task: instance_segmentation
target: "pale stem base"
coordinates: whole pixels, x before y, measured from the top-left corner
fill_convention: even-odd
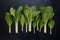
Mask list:
[[[15,32],[18,33],[18,22],[16,22],[15,25]]]
[[[40,30],[39,32],[41,32],[41,27]]]
[[[33,32],[34,32],[35,35],[35,27]]]
[[[47,27],[46,23],[44,26],[44,33],[47,33],[46,27]]]
[[[52,34],[52,29],[50,29],[50,34]]]
[[[29,32],[31,32],[31,21],[29,24]]]
[[[23,30],[23,25],[22,27],[22,32]]]
[[[9,26],[9,33],[11,33],[11,26]]]
[[[27,22],[26,24],[26,33],[27,31]]]
[[[38,24],[37,22],[37,31],[39,31]]]

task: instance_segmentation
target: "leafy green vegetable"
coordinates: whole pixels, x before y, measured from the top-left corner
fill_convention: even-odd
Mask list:
[[[39,22],[40,26],[40,33],[44,25],[43,21],[42,20]]]
[[[22,32],[23,30],[24,24],[26,27],[26,33],[29,29],[29,32],[31,32],[31,27],[33,26],[34,30],[34,34],[35,32],[36,27],[38,32],[39,30],[41,33],[41,31],[44,26],[44,33],[47,33],[47,28],[46,30],[47,24],[47,22],[49,27],[50,27],[50,34],[52,34],[51,30],[53,29],[55,23],[53,19],[54,15],[53,9],[52,6],[47,6],[47,7],[43,5],[40,6],[40,10],[38,10],[36,6],[31,6],[31,7],[26,5],[25,7],[21,6],[17,8],[19,9],[15,10],[12,6],[10,9],[10,13],[7,12],[5,15],[5,19],[9,27],[9,33],[11,33],[11,26],[14,21],[15,25],[15,32],[18,33],[18,23],[19,21],[22,27]],[[40,26],[40,31],[39,29]],[[7,21],[7,19],[8,19],[8,20]],[[48,22],[49,22],[50,23],[48,23]]]
[[[25,23],[25,18],[23,14],[22,14],[20,19],[20,23],[22,26],[22,30],[23,32],[23,28]]]
[[[26,20],[25,26],[26,24],[26,34],[28,29],[28,24]]]
[[[39,26],[38,26],[40,19],[40,15],[38,14],[35,19],[36,21],[37,27],[37,31],[39,31]]]
[[[25,22],[26,30],[26,34],[28,31],[28,21],[25,17]]]
[[[18,17],[20,18],[22,13],[23,7],[24,6],[20,6],[17,10]]]
[[[54,27],[55,23],[53,19],[51,19],[48,24],[48,25],[50,29],[50,34],[52,34],[52,30]]]
[[[44,23],[44,33],[48,32],[47,31],[46,29],[48,20],[49,20],[53,12],[53,8],[51,6],[47,6],[42,14],[42,20]]]
[[[33,22],[34,33],[35,33],[36,23],[35,19]]]
[[[6,12],[5,15],[5,19],[9,27],[9,33],[11,33],[11,26],[13,22],[12,18],[8,12]]]
[[[44,12],[46,7],[43,5],[41,5],[40,8],[40,12],[43,13]]]
[[[50,20],[51,19],[54,17],[54,13],[53,12],[50,16]]]
[[[30,7],[26,6],[24,8],[24,14],[28,22],[28,25],[29,23],[31,28],[31,24],[30,19],[31,21],[30,16]],[[31,29],[28,30],[31,31]]]
[[[35,16],[37,16],[37,14],[41,12],[37,11],[36,12],[36,7],[35,6],[29,7],[30,6],[25,6],[24,9],[24,14],[27,20],[28,20],[29,28],[29,32],[31,32],[31,24],[34,19]]]
[[[12,6],[10,9],[10,13],[13,17],[13,19],[15,23],[15,32],[18,33],[18,22],[20,18],[22,12],[22,8],[24,7],[20,6],[17,10],[17,12]]]

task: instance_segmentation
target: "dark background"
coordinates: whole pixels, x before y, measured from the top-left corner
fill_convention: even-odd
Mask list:
[[[60,0],[0,0],[0,40],[59,40],[60,33],[59,32],[60,32]],[[11,34],[8,33],[8,25],[6,23],[4,17],[5,12],[7,12],[8,11],[9,12],[9,9],[11,6],[14,7],[16,10],[18,7],[22,5],[22,6],[28,5],[31,6],[34,5],[37,6],[38,9],[40,7],[40,5],[44,4],[43,5],[46,5],[46,6],[51,5],[54,8],[55,16],[54,18],[56,23],[55,23],[55,26],[53,30],[53,34],[51,35],[49,34],[49,31],[48,32],[47,34],[44,34],[43,31],[40,33],[36,31],[36,33],[34,35],[33,32],[30,33],[28,32],[28,33],[25,33],[25,31],[24,32],[21,32],[20,30],[21,30],[21,28],[19,24],[19,33],[18,34],[14,33],[14,22],[12,26],[12,33]],[[24,29],[24,30],[26,30]],[[49,29],[48,29],[49,30]]]

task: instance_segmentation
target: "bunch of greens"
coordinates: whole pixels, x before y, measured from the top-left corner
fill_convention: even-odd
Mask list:
[[[10,15],[13,16],[13,20],[15,23],[15,32],[18,33],[18,22],[21,16],[22,10],[23,7],[21,5],[16,11],[12,6],[10,9]]]
[[[47,33],[46,27],[47,27],[48,20],[51,19],[54,14],[53,12],[53,8],[50,6],[44,7],[46,6],[41,6],[40,10],[42,14],[42,20],[44,23],[44,33]]]
[[[52,34],[52,30],[54,27],[55,23],[53,19],[51,19],[48,24],[48,25],[50,29],[50,34]]]
[[[38,32],[39,30],[41,33],[41,31],[44,26],[44,33],[47,33],[47,23],[50,29],[50,34],[52,34],[52,31],[51,31],[53,28],[55,23],[53,19],[54,15],[53,8],[51,6],[47,6],[47,7],[43,5],[40,6],[40,10],[38,10],[36,6],[32,6],[30,7],[26,5],[25,7],[21,6],[16,10],[12,7],[10,9],[10,13],[7,12],[5,15],[5,19],[9,27],[9,33],[11,33],[11,26],[14,21],[15,25],[15,32],[18,33],[18,21],[20,24],[23,32],[24,24],[26,28],[26,32],[27,32],[29,28],[29,32],[31,32],[31,28],[32,26],[34,30],[34,34],[35,32],[36,27]],[[8,20],[7,21],[7,19],[8,19]],[[40,27],[40,28],[39,29],[39,27]]]
[[[29,7],[30,6],[25,6],[24,9],[24,14],[28,22],[29,28],[29,32],[31,32],[31,28],[32,24],[31,26],[33,19],[34,21],[34,17],[38,15],[40,12],[39,10],[38,12],[35,6]]]
[[[40,15],[38,14],[35,19],[36,20],[37,30],[38,32],[39,30],[39,26],[38,25],[40,21]]]
[[[36,25],[36,21],[33,21],[33,25],[34,31],[33,31],[35,34]]]
[[[11,13],[6,12],[5,15],[5,19],[9,27],[9,33],[11,33],[11,26],[13,22],[12,18],[10,14]]]
[[[25,23],[25,18],[23,14],[21,14],[20,23],[22,27],[22,30],[23,32],[23,28]]]
[[[44,24],[42,20],[41,19],[39,23],[40,31],[40,33],[42,29],[44,25]]]

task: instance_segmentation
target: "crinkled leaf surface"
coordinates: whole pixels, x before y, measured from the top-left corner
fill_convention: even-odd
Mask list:
[[[53,8],[50,6],[48,6],[48,8],[47,6],[45,10],[42,14],[42,18],[44,22],[44,23],[48,21],[53,12]]]

